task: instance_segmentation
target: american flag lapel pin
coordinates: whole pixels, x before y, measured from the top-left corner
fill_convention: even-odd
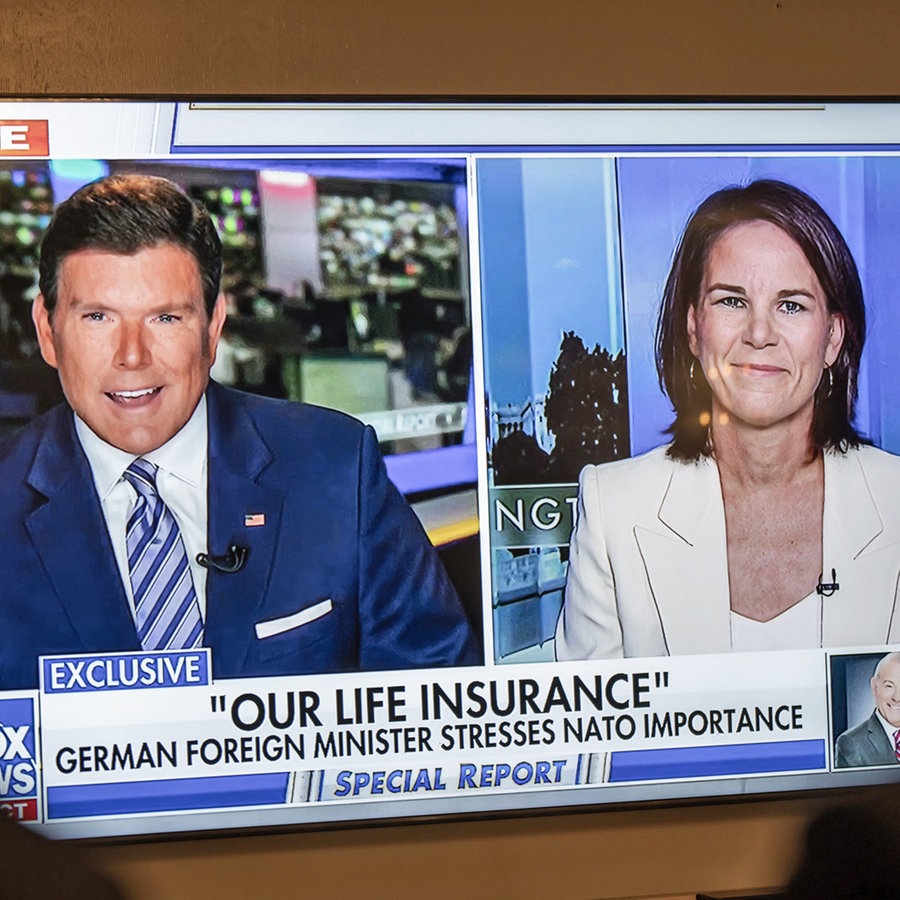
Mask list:
[[[245,514],[244,519],[244,527],[260,527],[265,525],[265,513],[253,513],[251,514]]]

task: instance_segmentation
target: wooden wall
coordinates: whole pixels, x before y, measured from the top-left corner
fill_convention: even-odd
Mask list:
[[[566,3],[498,0],[380,0],[160,0],[141,3],[116,0],[0,0],[0,93],[150,95],[377,94],[745,95],[900,95],[900,4],[871,0],[572,0]],[[697,889],[754,887],[780,883],[791,867],[798,834],[816,804],[783,800],[470,822],[394,826],[388,828],[105,846],[90,851],[100,866],[120,877],[136,898],[360,897],[365,898],[598,898],[688,895]]]
[[[0,26],[0,92],[55,93],[408,93],[665,95],[887,94],[898,91],[900,5],[882,0],[574,0],[563,3],[541,0],[417,0],[256,0],[156,0],[152,2],[2,0]]]

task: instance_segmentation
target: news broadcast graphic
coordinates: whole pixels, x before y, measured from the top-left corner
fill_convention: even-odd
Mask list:
[[[564,664],[557,667],[503,667],[489,676],[469,671],[224,680],[209,679],[209,651],[43,658],[41,693],[47,822],[128,814],[183,813],[225,808],[443,798],[680,779],[756,776],[826,769],[827,708],[821,690],[821,654],[715,657],[700,662],[683,659]]]
[[[0,119],[0,156],[21,157],[46,157],[49,153],[48,120],[28,120]]]
[[[20,449],[33,421],[72,424],[56,372],[43,361],[32,313],[41,308],[37,278],[43,236],[56,208],[83,185],[120,173],[164,177],[205,207],[222,241],[225,316],[205,404],[315,416],[359,427],[311,408],[329,406],[371,427],[350,468],[390,478],[436,550],[460,601],[452,632],[475,637],[446,652],[440,626],[424,655],[401,664],[369,664],[355,608],[304,567],[314,599],[297,601],[298,577],[260,570],[261,546],[277,546],[282,560],[313,554],[324,570],[352,579],[357,563],[350,519],[266,492],[265,501],[230,511],[227,525],[242,537],[213,546],[222,507],[236,497],[232,470],[207,486],[207,567],[202,647],[139,651],[130,611],[118,599],[117,562],[103,557],[92,537],[103,533],[97,510],[109,498],[87,477],[80,495],[99,527],[59,527],[47,506],[1,524],[29,549],[42,537],[45,557],[26,579],[19,554],[0,583],[0,621],[34,622],[34,609],[59,609],[39,622],[37,641],[85,630],[76,643],[28,656],[0,635],[0,811],[53,838],[121,837],[772,795],[897,781],[900,378],[893,363],[900,304],[896,303],[896,222],[900,221],[900,104],[791,104],[0,102],[0,463]],[[686,223],[699,205],[729,186],[773,182],[813,198],[846,244],[858,270],[866,307],[866,338],[855,377],[858,450],[822,452],[821,571],[814,590],[798,604],[801,624],[766,629],[751,647],[740,619],[730,614],[729,559],[723,526],[696,536],[680,527],[722,500],[715,456],[694,468],[665,458],[674,404],[661,387],[655,358],[658,310]],[[221,472],[222,455],[252,459],[262,467],[248,481],[255,490],[283,462],[319,473],[309,488],[314,502],[334,495],[340,481],[325,464],[341,451],[336,437],[301,444],[297,432],[275,425],[251,454],[235,451],[276,418],[210,433],[209,471]],[[614,559],[606,578],[615,603],[583,607],[577,634],[562,634],[559,619],[570,594],[580,475],[586,466],[601,474],[598,558]],[[809,319],[815,290],[775,298],[780,338]],[[101,597],[82,590],[82,612],[104,609],[103,622],[80,618],[59,599],[101,567],[111,577]],[[25,474],[15,496],[31,502],[51,486],[62,465]],[[367,572],[414,571],[407,545],[383,552]],[[410,632],[375,609],[371,628],[402,643]],[[747,308],[747,291],[726,278],[725,310]],[[848,392],[821,367],[814,388],[822,397]],[[624,568],[604,541],[641,548]],[[678,481],[685,472],[715,473],[694,491]],[[811,357],[852,319],[846,306]],[[123,638],[89,639],[114,619]],[[58,547],[71,537],[83,542],[75,562]],[[0,483],[0,511],[10,509],[15,487]],[[648,651],[632,652],[645,635],[663,635]],[[111,312],[92,309],[88,320],[105,328]],[[252,569],[253,591],[230,590]],[[652,585],[633,607],[633,583]],[[52,587],[38,588],[44,570],[53,570]],[[640,505],[650,523],[629,518]]]
[[[37,696],[33,693],[23,694],[0,694],[0,812],[18,821],[25,822],[38,822],[42,820],[40,765],[38,734]]]

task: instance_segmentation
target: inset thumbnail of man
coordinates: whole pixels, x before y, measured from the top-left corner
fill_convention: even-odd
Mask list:
[[[837,739],[835,763],[836,767],[850,767],[882,765],[900,762],[900,652],[892,652],[881,658],[870,681],[871,688],[875,703],[875,708],[871,716],[863,722],[841,734]]]

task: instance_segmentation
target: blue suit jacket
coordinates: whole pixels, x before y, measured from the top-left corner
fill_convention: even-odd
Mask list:
[[[894,764],[898,762],[892,745],[875,712],[867,720],[841,734],[836,741],[835,767],[850,767]]]
[[[414,514],[388,479],[373,431],[346,415],[315,407],[260,398],[210,384],[207,392],[209,432],[208,489],[209,553],[223,555],[232,542],[250,548],[246,566],[237,574],[208,573],[204,645],[212,648],[214,675],[219,678],[473,664],[478,661],[470,626],[441,564]],[[141,649],[86,457],[76,437],[71,409],[63,405],[31,423],[0,448],[0,690],[37,686],[37,655]],[[291,617],[313,606],[318,614],[313,620],[260,639],[256,624],[275,621],[277,630],[291,624]],[[245,515],[264,514],[264,526],[245,527]]]

